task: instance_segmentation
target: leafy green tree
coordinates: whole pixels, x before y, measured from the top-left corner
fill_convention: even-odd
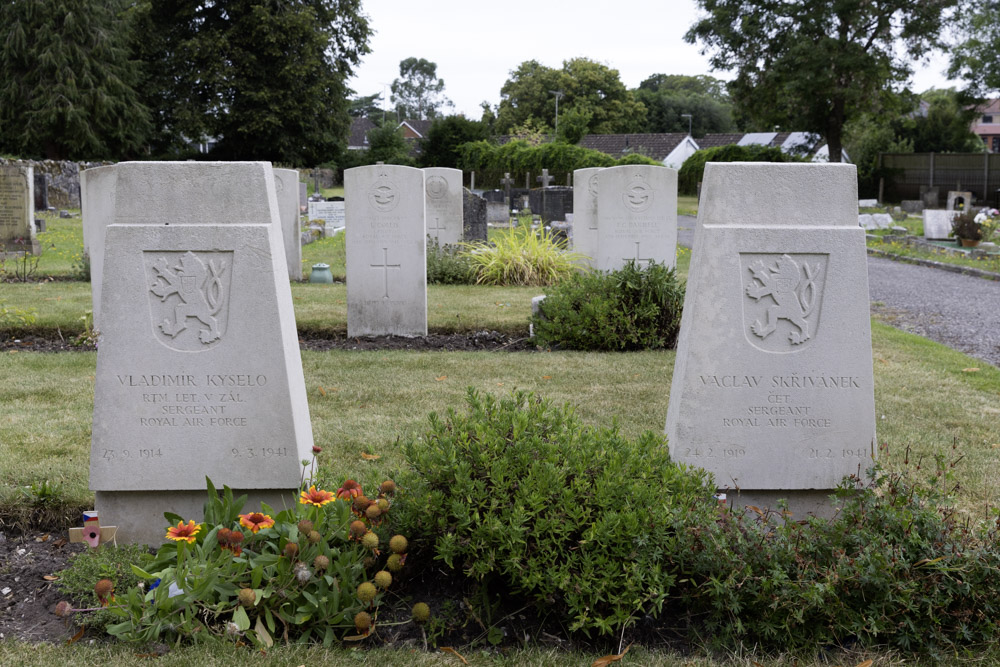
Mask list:
[[[979,97],[985,97],[1000,90],[1000,33],[997,29],[1000,24],[1000,2],[982,2],[970,6],[960,14],[955,32],[966,37],[950,48],[951,59],[948,75],[952,79],[961,78],[967,82],[969,94]]]
[[[350,123],[347,79],[368,49],[370,29],[359,0],[219,0],[209,3],[198,0],[180,0],[168,3],[146,1],[142,8],[144,29],[138,47],[147,65],[147,103],[154,109],[160,132],[155,145],[158,151],[175,154],[187,140],[216,136],[219,142],[214,154],[225,159],[263,159],[292,164],[320,163],[335,158],[344,147]]]
[[[373,121],[382,121],[383,110],[381,104],[382,93],[376,93],[368,96],[359,96],[351,99],[348,111],[349,115],[353,118],[368,118]]]
[[[985,148],[982,140],[970,130],[971,121],[978,115],[975,107],[963,94],[951,89],[932,89],[921,94],[920,99],[927,104],[923,111],[910,113],[894,122],[897,140],[912,142],[914,152],[982,152]]]
[[[484,140],[489,137],[489,129],[484,123],[467,119],[462,116],[455,115],[433,121],[426,137],[421,142],[420,166],[425,167],[439,167],[458,168],[460,156],[459,147],[465,143]]]
[[[443,79],[437,77],[436,63],[420,58],[410,57],[401,61],[399,65],[400,76],[391,83],[392,101],[402,120],[411,119],[417,120],[434,119],[440,116],[442,108],[450,108],[454,104],[442,94],[445,86]]]
[[[382,127],[368,131],[369,148],[367,152],[368,156],[368,164],[373,164],[380,161],[389,164],[412,166],[414,161],[410,154],[410,146],[402,135],[402,130],[394,126],[388,124]]]
[[[877,107],[879,100],[910,77],[913,61],[939,43],[946,11],[957,4],[957,0],[822,0],[696,0],[705,13],[684,36],[690,42],[701,41],[715,69],[736,71],[736,77],[728,86],[735,105],[757,127],[776,127],[821,133],[828,142],[830,159],[839,161],[843,143],[843,125],[856,114]]]
[[[5,34],[0,46],[0,151],[31,157],[87,159],[132,157],[139,153],[151,128],[148,109],[143,105],[136,90],[140,75],[137,64],[130,59],[128,39],[132,28],[123,0],[31,0],[0,3],[0,23]]]
[[[561,91],[560,111],[574,109],[580,114],[591,114],[585,132],[602,134],[640,131],[645,120],[645,108],[623,84],[618,71],[586,58],[575,58],[564,62],[561,70],[546,67],[534,60],[524,61],[512,73],[501,89],[501,99],[497,111],[496,131],[501,134],[509,133],[515,126],[522,126],[531,121],[549,130],[555,126],[555,107],[556,95],[551,91]]]
[[[732,107],[723,81],[706,75],[692,76],[655,74],[642,82],[635,92],[637,99],[647,107],[647,119],[644,131],[652,133],[667,132],[688,132],[688,119],[682,115],[690,115],[692,136],[699,137],[709,133],[734,131],[735,127],[732,116]]]

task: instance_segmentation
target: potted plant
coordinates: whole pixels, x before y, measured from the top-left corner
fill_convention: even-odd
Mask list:
[[[974,220],[980,225],[980,232],[982,236],[982,243],[990,242],[1000,227],[1000,211],[992,208],[984,208],[977,213]]]
[[[966,210],[952,220],[952,235],[959,240],[962,247],[974,247],[978,245],[983,237],[981,223],[976,221],[976,216],[970,210]]]

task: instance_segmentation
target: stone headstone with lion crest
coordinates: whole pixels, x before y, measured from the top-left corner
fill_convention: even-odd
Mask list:
[[[277,509],[293,504],[304,460],[310,458],[313,443],[289,284],[275,184],[269,163],[126,162],[116,165],[113,219],[104,231],[103,278],[90,471],[90,481],[101,517],[118,525],[118,541],[157,544],[165,539],[164,511],[199,520],[205,498],[206,478],[250,496],[248,506],[257,509],[263,500]]]
[[[875,420],[865,231],[857,226],[856,167],[843,164],[709,163],[706,167],[665,429],[673,459],[709,470],[734,504],[776,508],[783,498],[797,520],[807,513],[827,516],[833,511],[828,497],[846,475],[864,473],[875,455]]]

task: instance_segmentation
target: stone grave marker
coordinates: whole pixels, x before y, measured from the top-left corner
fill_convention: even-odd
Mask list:
[[[300,211],[305,213],[308,203],[308,183],[300,181],[298,186]]]
[[[948,240],[952,231],[952,221],[962,212],[953,210],[931,209],[925,209],[922,211],[924,234],[924,238],[928,240]]]
[[[796,521],[807,512],[830,515],[829,495],[846,475],[866,470],[875,454],[875,425],[867,263],[864,231],[858,227],[856,167],[848,164],[708,163],[706,169],[665,427],[673,460],[712,471],[717,486],[739,504],[776,508],[777,499],[787,498]]]
[[[503,202],[493,202],[487,202],[487,223],[493,225],[500,225],[507,226],[510,221],[510,210],[507,204]]]
[[[423,169],[425,174],[426,218],[427,235],[440,246],[446,244],[453,245],[463,241],[463,200],[462,171],[458,169],[436,167]]]
[[[939,188],[935,187],[921,186],[920,193],[924,208],[937,209],[940,205],[940,199]]]
[[[485,242],[488,234],[487,221],[487,201],[467,189],[463,189],[463,239],[468,242],[478,241]]]
[[[348,337],[381,335],[423,336],[427,334],[425,175],[421,169],[390,165],[375,165],[347,169],[344,174],[347,215],[352,221],[346,231],[346,265],[348,320]]]
[[[34,191],[34,179],[32,167],[11,166],[0,166],[0,253],[9,253],[14,254],[28,252],[36,256],[40,254],[40,245],[35,235],[34,216],[35,210]]]
[[[114,222],[106,228],[100,341],[97,364],[89,480],[101,518],[118,526],[118,541],[158,544],[165,541],[165,510],[198,521],[202,515],[207,475],[220,490],[224,484],[250,496],[246,508],[253,512],[265,501],[276,510],[295,505],[303,459],[310,459],[313,442],[273,177],[267,162],[127,162],[116,165]]]
[[[505,172],[504,178],[501,180],[501,184],[504,186],[505,198],[504,200],[509,206],[511,202],[511,189],[514,183],[513,179],[511,177],[509,172]]]
[[[36,212],[47,211],[49,206],[48,195],[48,174],[41,171],[34,171],[34,204]]]
[[[586,168],[573,171],[574,181],[577,185],[573,191],[573,250],[585,256],[587,264],[592,268],[596,266],[596,259],[598,247],[597,228],[597,184],[601,168]]]
[[[973,193],[968,191],[950,191],[947,193],[946,210],[952,211],[959,210],[959,211],[966,210],[973,204]]]
[[[106,229],[115,219],[116,188],[118,171],[114,165],[86,169],[80,172],[82,224],[84,247],[84,253],[89,257],[92,299],[92,312],[93,328],[100,332],[101,305]]]
[[[346,209],[344,201],[312,201],[308,203],[308,211],[307,216],[310,221],[317,220],[321,220],[324,227],[334,229],[346,227]]]
[[[280,217],[285,256],[290,280],[301,281],[303,277],[302,270],[302,257],[300,235],[300,225],[298,175],[298,170],[273,168],[273,172]]]
[[[601,169],[597,186],[598,196],[597,215],[598,219],[596,269],[610,271],[622,268],[629,259],[634,260],[638,266],[647,266],[651,260],[673,268],[676,262],[677,216],[677,170],[665,167],[642,165],[630,165]]]

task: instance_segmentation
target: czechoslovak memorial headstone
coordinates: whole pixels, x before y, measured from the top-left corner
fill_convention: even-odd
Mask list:
[[[605,272],[622,268],[628,260],[634,260],[638,267],[646,267],[652,260],[672,268],[676,262],[677,216],[677,171],[670,168],[646,165],[628,165],[603,169],[599,172],[597,187],[597,241],[596,268]]]
[[[205,478],[250,496],[246,507],[256,509],[262,500],[277,509],[293,505],[304,459],[310,459],[313,442],[271,166],[266,163],[125,162],[116,166],[114,223],[106,228],[100,341],[98,353],[90,473],[99,515],[118,526],[118,540],[154,544],[164,541],[164,511],[199,520],[205,498]]]
[[[874,454],[875,424],[867,264],[864,231],[857,226],[856,168],[847,164],[709,163],[706,167],[665,429],[673,460],[710,470],[719,489],[727,489],[737,504],[775,507],[777,499],[787,498],[794,515],[830,513],[828,497],[844,477],[869,468]]]
[[[346,212],[349,223],[346,230],[346,265],[348,320],[348,336],[427,336],[425,178],[423,170],[410,167],[387,165],[374,165],[347,169],[344,174]]]

